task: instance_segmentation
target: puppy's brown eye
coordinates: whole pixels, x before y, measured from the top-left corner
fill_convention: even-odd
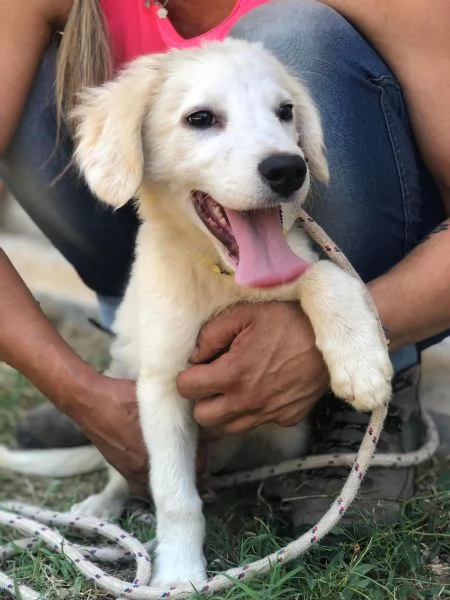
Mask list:
[[[198,111],[193,113],[186,118],[187,122],[193,127],[201,129],[205,129],[211,127],[216,123],[216,119],[213,113],[209,111]]]
[[[293,117],[293,105],[289,103],[284,103],[286,104],[282,104],[278,110],[278,116],[281,121],[285,121],[287,122],[292,121]]]

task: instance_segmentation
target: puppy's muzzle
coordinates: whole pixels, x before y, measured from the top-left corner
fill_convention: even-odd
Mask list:
[[[264,182],[269,185],[272,191],[283,198],[288,199],[292,194],[300,189],[304,182],[307,172],[307,166],[305,160],[300,156],[296,154],[272,154],[259,163],[258,169]]]

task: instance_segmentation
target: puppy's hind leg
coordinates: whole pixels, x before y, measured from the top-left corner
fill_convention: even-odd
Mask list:
[[[280,462],[300,457],[306,454],[309,447],[310,433],[310,428],[307,420],[303,420],[294,426],[288,427],[283,427],[273,423],[262,425],[250,433],[242,436],[230,436],[211,444],[213,456],[224,472],[244,471],[262,466],[273,465]],[[228,452],[229,460],[223,465],[214,455],[222,450],[222,456],[217,457],[223,461],[227,456],[226,451],[230,437],[235,453]],[[208,461],[210,451],[208,446]],[[236,438],[239,444],[236,443]]]
[[[109,481],[106,486],[100,493],[92,495],[79,503],[72,506],[71,513],[77,516],[94,517],[107,520],[120,517],[127,499],[129,491],[128,483],[121,474],[109,465],[108,470]]]
[[[256,434],[261,436],[263,441],[262,446],[267,454],[264,458],[265,464],[271,464],[304,456],[308,451],[310,444],[310,424],[307,418],[290,427],[283,427],[273,423],[265,425],[256,430]]]

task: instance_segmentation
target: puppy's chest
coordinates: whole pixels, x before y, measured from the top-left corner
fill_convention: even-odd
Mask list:
[[[193,254],[176,252],[175,243],[161,251],[161,246],[155,247],[148,236],[138,244],[138,250],[132,276],[117,324],[117,332],[120,338],[124,335],[136,348],[141,363],[151,368],[169,355],[177,369],[181,368],[194,345],[199,331],[205,321],[230,306],[240,302],[260,303],[273,300],[282,301],[299,301],[299,281],[271,288],[258,289],[239,286],[235,283],[233,275],[219,273],[214,267],[214,254],[204,260],[191,260]],[[317,259],[304,233],[298,230],[289,232],[287,239],[293,251],[307,261],[313,262]]]
[[[135,296],[139,298],[138,313],[147,313],[148,317],[164,319],[175,313],[195,315],[203,320],[233,304],[245,301],[249,302],[284,301],[298,300],[298,281],[279,286],[263,288],[255,288],[239,286],[235,283],[234,276],[219,267],[218,257],[198,255],[194,261],[191,252],[176,252],[176,243],[161,253],[161,247],[149,246],[139,244],[133,279],[129,284],[135,288]],[[310,264],[316,262],[318,257],[312,249],[310,241],[301,228],[293,227],[286,235],[288,244],[295,253]]]

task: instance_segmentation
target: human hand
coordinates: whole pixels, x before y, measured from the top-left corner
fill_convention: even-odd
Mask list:
[[[88,405],[84,402],[82,407],[76,408],[76,415],[71,415],[86,435],[104,456],[108,462],[122,474],[129,483],[131,493],[142,498],[148,497],[149,456],[143,438],[139,420],[138,405],[136,399],[136,384],[131,380],[111,378],[97,373],[93,384],[91,384]],[[206,446],[200,443],[197,458],[197,470],[201,471],[205,469],[206,455]]]
[[[212,428],[217,435],[245,433],[265,423],[273,422],[286,427],[294,425],[307,416],[317,401],[327,390],[329,383],[328,371],[321,355],[315,344],[315,339],[310,322],[298,303],[289,302],[269,302],[255,305],[239,304],[218,315],[204,325],[197,339],[197,347],[191,357],[192,366],[181,373],[177,380],[178,391],[184,397],[195,402],[194,417],[202,427]]]
[[[116,379],[96,373],[92,380],[89,392],[89,397],[81,403],[73,403],[75,414],[70,415],[77,423],[86,435],[105,457],[107,461],[127,479],[133,494],[144,497],[148,495],[148,476],[149,472],[147,451],[144,443],[139,422],[138,407],[136,400],[136,387],[134,381],[123,379]]]

